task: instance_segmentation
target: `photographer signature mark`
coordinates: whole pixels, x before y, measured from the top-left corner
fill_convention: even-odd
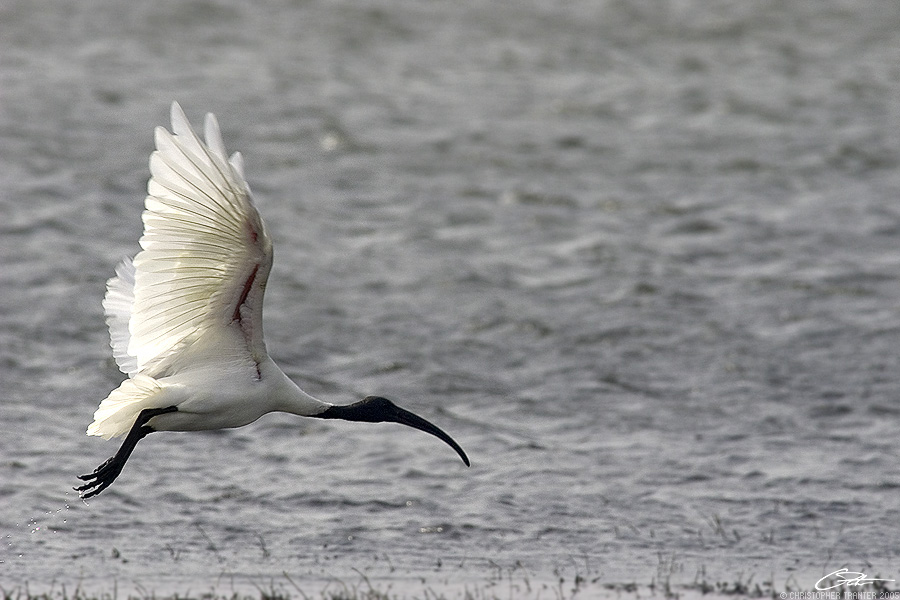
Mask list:
[[[895,580],[891,579],[869,578],[865,573],[850,571],[844,567],[820,578],[815,585],[816,591],[824,591],[836,588],[842,585],[853,586],[861,586],[878,582],[894,582]],[[838,582],[831,584],[826,580],[832,578],[837,578]]]

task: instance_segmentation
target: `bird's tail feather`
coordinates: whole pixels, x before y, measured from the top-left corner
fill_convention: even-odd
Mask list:
[[[107,398],[103,400],[94,414],[94,420],[87,430],[87,435],[98,436],[108,439],[126,434],[130,429],[141,410],[154,407],[153,398],[159,394],[163,388],[156,379],[142,374],[136,374],[133,378],[127,379],[116,389],[111,392]]]

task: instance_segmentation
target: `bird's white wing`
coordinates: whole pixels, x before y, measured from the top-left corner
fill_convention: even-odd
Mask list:
[[[107,281],[107,292],[103,301],[114,357],[121,371],[132,377],[139,371],[135,356],[128,354],[128,345],[130,337],[129,326],[134,297],[134,281],[135,269],[131,259],[127,258],[116,267],[116,276]]]
[[[143,250],[134,257],[133,266],[126,260],[117,270],[117,276],[109,281],[105,305],[115,358],[121,369],[132,377],[139,373],[155,377],[177,373],[184,362],[177,357],[190,347],[192,353],[203,347],[204,338],[214,338],[227,328],[238,328],[246,343],[247,357],[258,363],[266,356],[262,330],[262,307],[265,285],[272,263],[272,244],[261,218],[253,204],[239,153],[228,160],[215,117],[208,113],[205,124],[205,143],[196,136],[179,105],[172,103],[172,134],[159,126],[156,130],[156,150],[150,157],[151,176],[143,215],[144,233],[139,242]]]

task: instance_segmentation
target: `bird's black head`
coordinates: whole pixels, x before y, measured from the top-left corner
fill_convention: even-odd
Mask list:
[[[368,396],[362,400],[353,404],[342,406],[332,406],[316,416],[322,418],[333,418],[351,421],[376,423],[377,422],[394,422],[415,428],[440,438],[457,452],[466,465],[470,467],[470,461],[460,446],[447,434],[439,428],[423,418],[397,406],[391,400],[378,396]]]
[[[378,396],[368,396],[360,401],[350,405],[341,407],[334,407],[343,409],[343,414],[340,418],[347,420],[366,422],[397,422],[397,416],[400,409],[393,402],[386,398]]]

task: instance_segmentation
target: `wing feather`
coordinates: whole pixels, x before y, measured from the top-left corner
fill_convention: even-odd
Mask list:
[[[129,330],[129,324],[133,302],[134,275],[135,271],[131,259],[126,258],[116,267],[116,277],[111,278],[107,283],[107,293],[104,299],[103,304],[110,333],[110,340],[115,360],[121,371],[132,377],[137,373],[138,369],[136,358],[128,353],[127,349],[130,337]]]
[[[262,332],[262,303],[265,285],[272,262],[272,245],[263,222],[252,201],[239,154],[228,159],[215,116],[208,114],[205,123],[205,143],[196,136],[177,102],[172,104],[172,134],[160,127],[155,130],[156,148],[150,159],[151,176],[143,215],[144,233],[140,241],[142,251],[117,269],[117,276],[109,281],[105,305],[114,354],[122,371],[133,377],[139,373],[153,377],[180,371],[178,356],[190,346],[193,360],[206,337],[217,338],[222,328],[238,326],[244,334],[249,358],[258,363],[266,355]]]

